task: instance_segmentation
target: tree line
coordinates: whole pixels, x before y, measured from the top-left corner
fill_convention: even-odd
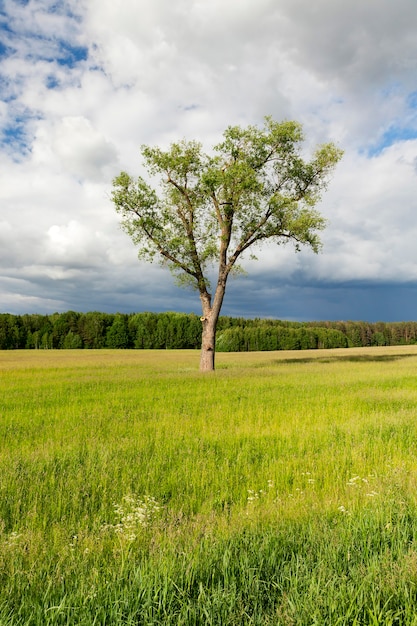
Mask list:
[[[160,313],[145,312],[128,314],[92,312],[84,313],[70,311],[48,315],[34,314],[16,315],[4,313],[0,315],[0,350],[25,349],[96,349],[101,348],[124,349],[199,349],[201,345],[202,324],[198,315],[172,312]],[[265,319],[245,319],[224,316],[219,318],[215,350],[222,352],[260,351],[404,345],[417,343],[417,322],[384,322],[372,323],[355,321],[299,322]]]

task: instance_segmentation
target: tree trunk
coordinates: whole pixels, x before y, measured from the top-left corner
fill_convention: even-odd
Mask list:
[[[203,316],[201,317],[202,327],[202,343],[200,363],[200,372],[210,372],[215,370],[215,341],[217,324],[225,293],[227,276],[227,272],[219,273],[218,282],[214,298],[213,305],[211,305],[211,297],[205,288],[200,293],[200,297],[202,305]]]
[[[207,317],[203,316],[201,319],[203,328],[202,333],[202,342],[200,364],[200,372],[207,372],[214,371],[215,367],[215,341],[217,318],[214,320],[212,314]]]

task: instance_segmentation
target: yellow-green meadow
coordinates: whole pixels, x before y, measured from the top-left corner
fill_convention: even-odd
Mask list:
[[[417,345],[380,348],[217,354],[215,373],[200,375],[197,351],[28,350],[0,351],[0,626],[35,625],[272,625],[417,624]]]

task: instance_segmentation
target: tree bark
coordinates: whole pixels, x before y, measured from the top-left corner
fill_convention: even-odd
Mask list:
[[[215,367],[215,341],[217,321],[213,316],[213,312],[210,312],[210,315],[201,317],[202,325],[202,342],[200,364],[200,372],[207,372],[214,371]]]
[[[202,326],[202,342],[200,364],[200,372],[210,372],[215,370],[215,341],[217,324],[225,293],[226,286],[227,274],[223,273],[219,278],[213,304],[211,306],[211,297],[206,290],[200,292],[200,297],[202,305],[203,315],[201,318]]]

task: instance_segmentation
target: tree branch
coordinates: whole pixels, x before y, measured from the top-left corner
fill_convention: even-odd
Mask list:
[[[265,236],[255,236],[259,231],[268,221],[272,214],[272,211],[269,207],[268,209],[263,217],[258,223],[241,241],[233,254],[229,259],[229,261],[227,265],[230,271],[239,256],[249,247],[254,243],[259,240],[265,238]]]
[[[203,273],[195,239],[194,230],[194,207],[186,188],[175,181],[171,176],[169,172],[167,172],[168,178],[168,184],[172,184],[185,199],[188,206],[190,215],[188,219],[179,206],[176,206],[176,211],[184,226],[185,231],[190,247],[191,260],[194,267],[194,272],[188,271],[187,273],[196,279],[200,293],[207,293],[206,281]],[[160,251],[161,254],[172,261],[167,251],[164,252]],[[183,270],[184,268],[180,263],[179,265]]]

